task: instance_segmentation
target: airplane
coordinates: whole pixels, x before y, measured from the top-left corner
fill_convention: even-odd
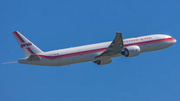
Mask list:
[[[40,49],[34,44],[25,37],[19,32],[14,30],[13,34],[14,36],[21,48],[26,57],[18,60],[18,63],[23,64],[39,65],[48,66],[60,66],[67,65],[84,62],[88,62],[92,61],[97,64],[99,65],[103,65],[111,63],[113,58],[122,56],[129,57],[133,57],[137,56],[141,53],[147,52],[164,49],[171,46],[176,43],[176,39],[171,37],[172,36],[161,34],[157,34],[139,37],[130,38],[126,39],[123,40],[122,34],[120,32],[116,32],[116,35],[113,41],[106,42],[81,46],[68,48],[44,52]]]

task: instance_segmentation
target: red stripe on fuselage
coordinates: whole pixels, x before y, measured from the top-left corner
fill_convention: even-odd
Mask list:
[[[35,54],[29,47],[27,48],[26,48],[30,54]]]
[[[75,56],[79,55],[92,53],[105,51],[107,48],[100,48],[102,49],[98,49],[92,50],[84,51],[73,53],[65,54],[56,56],[52,56],[38,55],[38,56],[42,58],[51,59],[55,59],[68,57]]]
[[[24,43],[24,41],[20,36],[17,31],[12,32],[14,33],[16,37],[20,40],[21,43]]]
[[[101,52],[105,51],[108,47],[104,48],[98,49],[83,51],[74,53],[65,54],[56,56],[52,56],[38,55],[39,57],[49,59],[55,59],[68,57],[80,55],[84,54],[88,54],[97,52]],[[176,40],[173,38],[164,38],[166,39],[161,39],[149,41],[140,42],[128,44],[125,44],[124,47],[135,45],[139,45],[150,44],[154,43],[171,41]]]

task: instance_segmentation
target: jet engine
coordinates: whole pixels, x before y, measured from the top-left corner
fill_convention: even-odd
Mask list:
[[[125,47],[123,53],[122,51],[122,55],[126,56],[127,57],[131,57],[138,56],[140,53],[140,47],[138,46],[127,46],[129,47]]]
[[[99,65],[103,65],[108,64],[112,62],[112,59],[111,58],[109,59],[97,60],[93,62],[96,63]]]

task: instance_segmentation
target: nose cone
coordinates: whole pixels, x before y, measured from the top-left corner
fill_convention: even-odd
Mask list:
[[[174,38],[172,38],[172,42],[171,40],[172,44],[174,44],[178,41]]]
[[[175,44],[177,41],[175,38],[170,38],[166,43],[167,46],[168,44],[168,48],[169,47]]]

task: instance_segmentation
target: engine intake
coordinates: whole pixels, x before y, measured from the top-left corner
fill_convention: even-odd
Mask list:
[[[138,46],[129,46],[125,48],[124,49],[124,50],[121,54],[127,57],[131,57],[138,56],[139,55],[141,51],[140,52],[140,47]]]

